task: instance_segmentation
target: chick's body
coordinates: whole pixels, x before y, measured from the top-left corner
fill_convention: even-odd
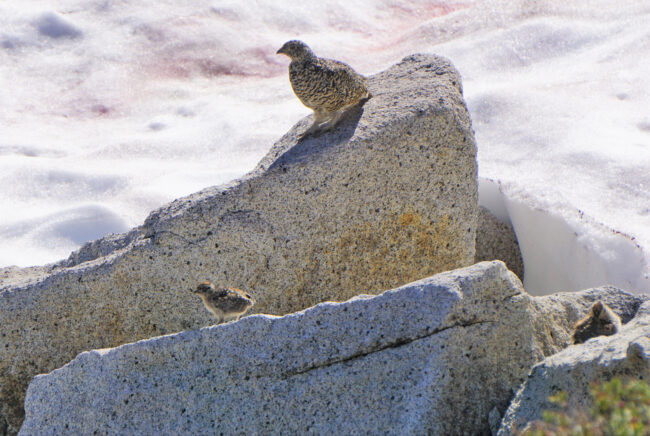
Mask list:
[[[314,124],[306,134],[325,128],[330,129],[338,122],[342,114],[349,108],[370,96],[365,77],[359,74],[347,64],[335,60],[320,58],[303,42],[294,40],[285,43],[278,53],[286,55],[292,59],[289,68],[289,76],[292,89],[302,103],[314,111]]]
[[[225,287],[221,288],[216,287],[208,281],[199,284],[194,292],[200,296],[206,308],[217,317],[219,323],[239,318],[251,308],[255,303],[255,299],[248,294],[238,289]]]
[[[583,343],[591,338],[603,335],[609,336],[619,332],[622,324],[619,316],[608,306],[600,300],[593,304],[587,316],[574,324],[574,331],[573,336],[575,344]]]

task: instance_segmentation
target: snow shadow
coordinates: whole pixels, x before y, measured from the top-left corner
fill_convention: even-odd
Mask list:
[[[501,220],[513,226],[520,246],[525,268],[524,288],[532,295],[545,295],[563,291],[576,291],[598,286],[612,285],[633,293],[650,293],[650,278],[645,254],[633,238],[597,222],[578,210],[570,210],[557,206],[541,206],[538,200],[524,193],[512,191],[492,179],[479,178],[479,202]]]

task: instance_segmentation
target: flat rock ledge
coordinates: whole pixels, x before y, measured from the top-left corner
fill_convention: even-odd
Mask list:
[[[534,364],[567,346],[573,322],[585,314],[595,298],[617,307],[624,316],[633,317],[642,299],[612,288],[534,298],[525,293],[519,280],[498,260],[436,275],[375,296],[361,295],[343,303],[326,302],[298,313],[282,316],[254,315],[236,322],[146,340],[112,349],[84,352],[64,367],[34,378],[26,394],[26,418],[20,434],[248,434],[490,434],[490,423],[496,423]]]
[[[251,173],[226,185],[210,188],[174,202],[152,213],[141,227],[88,244],[60,264],[26,271],[21,280],[19,271],[4,270],[0,279],[0,314],[3,331],[0,342],[0,418],[9,433],[15,433],[22,423],[24,393],[33,376],[60,367],[82,351],[115,346],[146,338],[210,325],[212,319],[199,300],[187,290],[205,279],[246,290],[258,299],[254,312],[280,315],[294,312],[327,300],[343,301],[361,292],[377,293],[443,271],[473,264],[478,209],[476,147],[458,73],[448,60],[432,55],[411,55],[393,67],[370,78],[369,84],[373,97],[355,110],[332,132],[302,140],[298,138],[311,124],[311,116],[300,121],[275,145]]]

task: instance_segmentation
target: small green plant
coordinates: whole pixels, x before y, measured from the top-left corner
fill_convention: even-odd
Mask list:
[[[570,408],[567,401],[567,392],[561,392],[548,398],[555,405],[554,410],[547,410],[542,413],[543,421],[537,421],[527,430],[521,434],[529,436],[650,436],[650,386],[646,381],[630,379],[624,381],[619,378],[615,378],[608,382],[592,385],[591,391],[593,402],[591,409],[587,410],[580,408]]]

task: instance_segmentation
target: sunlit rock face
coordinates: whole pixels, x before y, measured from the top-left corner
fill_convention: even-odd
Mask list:
[[[377,293],[439,272],[473,264],[478,210],[476,147],[458,73],[447,59],[430,55],[414,55],[368,80],[373,98],[349,112],[336,129],[316,137],[299,138],[311,122],[311,116],[302,120],[276,143],[251,173],[226,185],[212,187],[173,202],[152,213],[141,227],[88,244],[40,279],[6,286],[0,297],[0,314],[6,334],[0,340],[4,356],[0,363],[1,402],[11,426],[16,429],[22,418],[22,397],[32,376],[57,368],[84,350],[114,346],[148,337],[209,325],[213,320],[190,289],[207,278],[218,285],[236,287],[249,293],[258,301],[252,312],[284,315],[327,300],[342,301],[360,293]]]
[[[447,272],[393,289],[376,296],[361,295],[342,303],[327,302],[283,317],[254,315],[232,323],[146,340],[116,348],[84,352],[62,368],[35,378],[29,387],[26,400],[26,419],[21,434],[143,434],[264,434],[312,432],[318,434],[490,434],[494,434],[515,390],[526,380],[531,367],[550,355],[549,361],[572,349],[575,360],[595,360],[589,364],[606,371],[610,365],[598,361],[599,354],[617,360],[626,346],[602,347],[611,337],[591,340],[593,352],[587,354],[571,344],[572,325],[598,300],[608,305],[625,321],[640,319],[643,299],[614,288],[603,288],[532,298],[524,291],[518,278],[500,262],[494,260]],[[587,390],[589,382],[576,382],[569,373],[558,383],[548,383],[546,388],[573,386]],[[647,360],[647,345],[642,341],[630,351],[638,365]],[[636,334],[648,333],[646,325],[633,327]]]

